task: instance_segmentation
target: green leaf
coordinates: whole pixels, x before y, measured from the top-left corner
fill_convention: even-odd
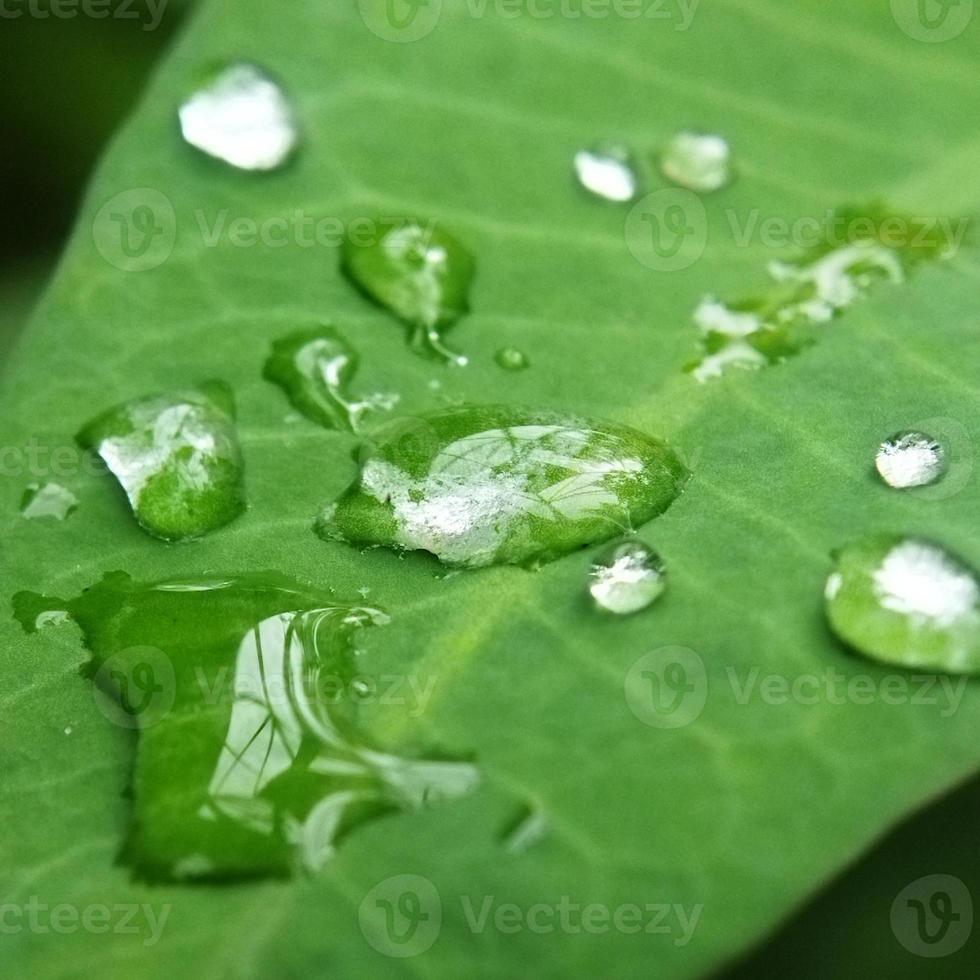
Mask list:
[[[977,439],[976,290],[980,267],[972,250],[922,265],[904,284],[881,282],[786,363],[699,384],[682,370],[698,345],[692,313],[707,294],[736,299],[765,290],[767,262],[794,254],[745,231],[753,214],[790,223],[855,200],[884,200],[895,215],[968,215],[979,210],[975,28],[939,45],[905,34],[884,4],[742,0],[701,4],[686,31],[680,19],[515,16],[447,0],[429,34],[404,45],[377,36],[371,6],[219,0],[201,8],[97,174],[60,272],[6,368],[0,416],[4,493],[3,578],[7,589],[75,595],[117,568],[142,581],[275,570],[351,602],[362,588],[392,615],[391,626],[366,633],[358,670],[389,685],[360,711],[366,733],[387,752],[412,757],[431,745],[480,767],[480,789],[443,807],[375,820],[349,833],[322,872],[289,880],[218,886],[141,884],[115,859],[131,825],[134,733],[108,721],[78,670],[89,658],[73,625],[53,625],[26,637],[12,619],[0,627],[0,736],[4,751],[0,895],[24,914],[20,930],[0,936],[5,972],[38,976],[304,975],[457,977],[476,962],[487,976],[701,975],[764,937],[790,910],[903,815],[977,767],[980,695],[971,682],[919,698],[907,672],[855,659],[825,627],[821,596],[835,547],[883,532],[933,539],[978,565],[978,482],[970,467]],[[354,436],[283,418],[288,406],[261,374],[271,341],[331,321],[360,354],[363,389],[397,391],[403,417],[423,415],[452,402],[511,405],[613,421],[668,441],[695,473],[683,497],[639,535],[663,557],[672,584],[648,613],[613,619],[595,612],[585,591],[592,554],[572,554],[537,571],[501,566],[448,576],[429,555],[357,550],[313,535],[313,516],[355,479]],[[141,531],[114,483],[77,452],[72,435],[95,411],[211,376],[228,381],[236,396],[249,511],[193,544],[165,545]],[[577,149],[609,137],[651,153],[682,128],[724,134],[733,146],[736,181],[702,200],[707,233],[699,259],[673,272],[652,270],[625,229],[629,208],[593,199],[573,182],[570,163]],[[477,262],[467,313],[451,329],[471,363],[463,370],[411,355],[389,312],[364,301],[341,271],[338,229],[383,215],[430,217],[464,243]],[[175,109],[203,68],[241,57],[264,65],[294,98],[305,141],[288,168],[265,175],[238,173],[180,143]],[[950,470],[931,495],[891,491],[873,473],[873,456],[883,437],[916,427],[950,444]],[[25,486],[53,480],[76,494],[80,507],[67,522],[25,521],[17,510]],[[395,959],[380,938],[386,909],[420,925],[414,959]],[[667,903],[666,933],[613,928],[612,911]],[[517,813],[542,813],[550,832],[518,854],[500,840]],[[81,927],[85,910],[136,903],[137,933]],[[156,209],[155,235],[122,249],[117,221],[141,205]],[[561,903],[608,909],[605,932],[561,923]],[[550,932],[509,925],[509,904],[555,909]],[[76,929],[31,929],[29,908],[75,908]],[[504,373],[493,354],[510,345],[527,353],[529,370]]]

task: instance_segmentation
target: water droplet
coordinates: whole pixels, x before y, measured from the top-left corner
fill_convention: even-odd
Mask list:
[[[528,565],[549,561],[585,545],[607,540],[662,513],[682,490],[690,474],[667,444],[626,427],[552,414],[491,406],[451,409],[387,425],[375,434],[372,448],[362,456],[360,477],[339,500],[324,511],[316,528],[323,537],[361,545],[378,544],[404,550],[427,550],[452,567],[474,567],[504,563]]]
[[[504,848],[509,854],[522,854],[547,837],[551,829],[550,822],[542,810],[527,804],[521,806],[499,835]]]
[[[676,184],[693,191],[704,193],[716,191],[727,185],[732,180],[731,151],[728,142],[722,136],[682,132],[675,135],[666,145],[661,158],[661,169],[665,177]]]
[[[82,447],[96,451],[125,490],[138,523],[153,536],[172,541],[195,537],[224,526],[244,511],[243,465],[234,424],[234,401],[231,391],[223,382],[211,381],[192,389],[138,399],[111,408],[86,425],[76,438]]]
[[[373,395],[361,400],[352,397],[349,388],[359,362],[358,354],[332,326],[294,332],[274,342],[264,369],[264,377],[282,388],[295,408],[308,418],[327,428],[357,431],[362,418],[367,412],[391,407],[393,403],[389,396]]]
[[[78,501],[75,495],[68,489],[55,483],[38,484],[34,483],[26,489],[21,501],[21,513],[24,518],[32,520],[43,519],[64,520],[77,509]]]
[[[892,436],[880,445],[875,461],[876,468],[883,481],[891,487],[904,488],[924,486],[937,482],[946,471],[946,455],[943,447],[931,437],[921,432],[905,431]]]
[[[179,107],[179,118],[183,137],[190,144],[210,156],[246,171],[270,171],[284,164],[296,147],[300,135],[291,105],[279,84],[260,67],[247,63],[234,63],[214,75]]]
[[[960,673],[980,673],[980,583],[973,568],[938,544],[917,538],[884,535],[872,537],[848,545],[836,555],[836,568],[828,580],[825,594],[828,619],[835,633],[852,647],[875,660],[916,669]]]
[[[727,304],[709,295],[698,305],[693,318],[700,334],[701,356],[685,367],[699,382],[722,375],[728,367],[755,368],[784,361],[814,342],[819,328],[838,316],[881,281],[900,285],[920,261],[949,255],[949,232],[939,231],[919,242],[918,237],[896,235],[893,228],[916,229],[915,221],[891,215],[876,206],[863,213],[845,207],[828,216],[822,241],[793,260],[769,263],[770,288],[758,295]]]
[[[343,251],[343,270],[350,280],[372,300],[390,311],[411,328],[411,341],[414,349],[459,365],[466,364],[466,358],[448,349],[443,343],[442,335],[453,323],[468,311],[468,295],[474,272],[472,256],[456,239],[432,222],[378,220],[375,224],[379,234],[369,240],[356,240],[353,234],[345,240]]]
[[[65,736],[70,736],[73,732],[73,727],[69,725],[65,727],[63,731]]]
[[[84,672],[99,686],[98,706],[113,722],[139,731],[132,785],[134,813],[124,852],[126,860],[149,880],[226,879],[318,869],[333,855],[340,837],[378,816],[419,809],[472,792],[480,777],[473,763],[400,757],[374,744],[360,724],[353,647],[359,631],[388,619],[380,610],[347,605],[275,572],[140,584],[117,571],[69,601],[21,593],[14,599],[17,610],[62,607],[79,626],[92,657]]]
[[[506,347],[498,351],[495,356],[495,360],[498,366],[506,370],[513,371],[518,371],[526,369],[529,365],[528,358],[524,352],[516,348],[510,347]]]
[[[581,186],[594,195],[609,201],[618,202],[627,202],[634,198],[637,192],[638,180],[629,152],[624,146],[613,144],[605,144],[594,148],[582,150],[576,153],[574,159],[575,174]]]
[[[616,614],[630,614],[648,608],[666,589],[666,572],[663,562],[657,554],[642,542],[634,539],[617,542],[596,558],[590,570],[589,591],[598,608]]]

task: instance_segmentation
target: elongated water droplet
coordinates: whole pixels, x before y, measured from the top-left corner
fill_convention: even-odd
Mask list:
[[[150,880],[226,879],[318,869],[331,857],[341,836],[384,814],[415,810],[468,793],[478,784],[478,770],[469,762],[406,758],[377,747],[358,723],[359,683],[352,642],[362,629],[388,621],[380,610],[346,604],[274,572],[138,584],[122,573],[115,573],[68,601],[21,593],[14,599],[21,621],[29,623],[31,609],[62,607],[79,626],[92,657],[84,671],[100,690],[96,702],[109,720],[139,732],[133,778],[133,815],[124,852],[125,860]]]
[[[211,381],[192,389],[142,398],[113,407],[86,425],[76,438],[82,447],[96,451],[125,490],[138,523],[149,533],[165,540],[175,541],[199,536],[227,524],[245,509],[243,465],[234,424],[234,401],[230,389],[223,382]]]
[[[495,356],[496,363],[502,368],[509,371],[518,371],[526,369],[529,365],[528,358],[524,352],[516,348],[510,347],[506,347],[498,351]]]
[[[594,195],[609,201],[618,202],[628,202],[637,194],[638,180],[629,152],[625,147],[614,144],[604,144],[594,148],[582,150],[576,153],[574,159],[575,174],[581,186]]]
[[[56,483],[32,484],[26,489],[21,501],[21,515],[31,520],[43,519],[64,520],[77,509],[78,501],[76,497],[70,490]]]
[[[722,136],[682,132],[675,135],[665,147],[661,159],[662,173],[671,181],[690,190],[702,193],[717,191],[728,184],[732,180],[731,150],[727,141]]]
[[[722,375],[728,367],[753,368],[779,363],[813,343],[820,329],[880,283],[902,284],[920,262],[947,257],[952,252],[951,223],[943,223],[923,230],[920,222],[890,214],[876,205],[862,211],[844,207],[828,216],[820,242],[790,261],[771,262],[767,268],[772,284],[761,294],[728,304],[708,295],[694,312],[694,322],[700,332],[701,356],[685,367],[699,382]]]
[[[550,822],[542,810],[526,804],[521,806],[504,828],[500,835],[501,842],[508,853],[521,854],[546,838],[550,831]]]
[[[881,444],[875,459],[875,466],[883,481],[893,488],[906,488],[924,486],[937,482],[943,475],[946,469],[946,454],[941,444],[931,437],[921,432],[907,431],[896,434]]]
[[[598,556],[590,569],[589,591],[598,609],[617,614],[631,614],[646,608],[662,594],[666,587],[666,572],[663,562],[657,554],[641,541],[630,539],[615,543]]]
[[[527,565],[550,561],[581,546],[607,540],[662,513],[682,490],[690,474],[666,443],[622,426],[547,413],[491,406],[456,408],[385,426],[375,434],[375,443],[362,459],[360,476],[336,504],[326,508],[316,529],[323,536],[361,545],[381,544],[398,549],[429,551],[450,566],[475,567],[503,563]]]
[[[190,144],[210,156],[246,171],[270,171],[284,164],[296,147],[299,137],[298,126],[290,103],[279,84],[260,67],[249,63],[234,63],[214,75],[179,107],[179,118],[183,137]]]
[[[836,555],[836,569],[829,577],[826,589],[826,608],[829,622],[839,637],[858,651],[878,661],[916,669],[958,673],[980,673],[980,585],[975,570],[937,543],[916,538],[884,535],[865,539],[846,546]]]
[[[379,219],[375,224],[379,234],[369,240],[363,240],[353,234],[345,240],[342,259],[344,272],[353,283],[372,300],[390,311],[411,328],[411,341],[414,349],[460,365],[466,364],[466,358],[451,351],[443,344],[442,335],[454,322],[468,311],[468,295],[474,272],[472,256],[455,238],[431,222],[424,224],[415,220],[397,222]]]
[[[274,342],[264,369],[264,377],[282,388],[295,408],[308,418],[327,428],[356,431],[364,414],[372,410],[392,407],[392,399],[377,395],[362,399],[355,399],[348,390],[359,365],[359,356],[335,328],[326,326],[295,332]]]

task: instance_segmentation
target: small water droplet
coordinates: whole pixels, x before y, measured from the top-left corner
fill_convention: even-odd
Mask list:
[[[916,669],[960,673],[980,673],[980,585],[975,570],[936,542],[911,537],[884,535],[863,539],[844,547],[836,556],[836,568],[829,577],[825,591],[826,612],[831,626],[837,635],[856,650],[876,660]]]
[[[72,726],[69,725],[64,728],[64,735],[68,736],[72,735],[74,730]]]
[[[521,806],[504,828],[500,835],[501,844],[508,853],[520,855],[546,838],[551,829],[550,822],[543,811],[534,806],[526,804]]]
[[[224,880],[318,869],[335,854],[340,837],[381,816],[417,810],[470,793],[480,780],[472,762],[404,757],[380,749],[359,725],[359,701],[369,688],[355,671],[354,641],[362,629],[388,621],[380,610],[337,603],[331,596],[274,572],[140,583],[116,571],[69,601],[20,592],[13,600],[18,619],[30,629],[29,610],[64,608],[81,630],[91,658],[84,672],[97,686],[99,707],[110,721],[139,732],[132,783],[134,813],[124,851],[127,861],[149,880]]]
[[[503,369],[511,371],[518,371],[526,369],[529,365],[529,360],[524,352],[516,348],[510,347],[500,349],[496,354],[495,359],[496,363]]]
[[[249,63],[234,63],[214,75],[179,107],[179,118],[183,137],[190,144],[210,156],[246,171],[270,171],[283,165],[295,149],[299,138],[298,126],[290,103],[279,84],[260,67]]]
[[[666,589],[666,571],[661,558],[643,542],[633,539],[627,539],[614,544],[597,557],[590,570],[589,579],[589,592],[598,608],[619,615],[635,613],[649,607]]]
[[[24,518],[32,520],[45,519],[64,520],[77,509],[78,501],[76,497],[70,490],[56,483],[36,484],[31,484],[25,491],[21,503],[21,513]]]
[[[210,381],[194,389],[146,397],[115,406],[88,423],[76,438],[82,447],[96,451],[125,490],[138,523],[153,536],[172,541],[196,537],[228,524],[245,509],[242,460],[234,424],[235,408],[231,390],[222,382]]]
[[[875,459],[876,469],[884,482],[893,488],[906,488],[924,486],[937,482],[946,471],[946,456],[943,446],[933,438],[921,432],[906,431],[897,434],[884,441],[880,446]]]
[[[387,309],[411,328],[411,343],[416,351],[429,354],[460,366],[467,364],[467,358],[448,349],[441,336],[458,319],[468,311],[468,295],[474,272],[473,257],[456,239],[430,221],[426,224],[413,220],[398,222],[380,219],[374,223],[378,234],[369,240],[356,239],[353,234],[345,240],[342,256],[343,271],[354,284],[373,301]]]
[[[680,132],[669,141],[661,155],[661,169],[665,177],[676,184],[693,191],[703,193],[716,191],[727,185],[732,179],[731,150],[727,140],[717,135]]]
[[[629,152],[625,147],[615,144],[604,144],[597,147],[578,151],[574,158],[574,170],[580,185],[592,194],[605,200],[616,202],[627,202],[634,198],[637,192],[638,180]]]
[[[282,388],[293,405],[306,417],[325,427],[357,431],[363,416],[373,410],[389,409],[393,405],[392,396],[377,395],[358,400],[352,396],[349,389],[359,363],[358,355],[337,330],[329,326],[294,332],[274,342],[264,368],[264,377]]]
[[[389,424],[374,434],[371,448],[362,456],[360,477],[337,502],[326,507],[316,527],[321,536],[360,545],[378,544],[406,551],[427,550],[451,567],[474,567],[504,563],[528,565],[552,560],[586,544],[607,540],[662,513],[683,489],[690,473],[664,442],[625,427],[543,412],[530,413],[504,406],[455,408]]]

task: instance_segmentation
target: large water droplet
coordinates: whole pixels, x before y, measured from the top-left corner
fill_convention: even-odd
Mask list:
[[[352,233],[345,241],[343,249],[343,270],[353,283],[371,299],[394,314],[412,329],[411,339],[414,349],[459,364],[466,364],[466,358],[451,351],[443,344],[442,335],[456,320],[468,311],[468,295],[474,271],[472,256],[456,239],[432,222],[426,224],[413,220],[398,222],[380,220],[375,223],[378,234],[365,240]]]
[[[615,543],[595,559],[589,573],[589,591],[598,609],[617,614],[630,614],[648,608],[666,589],[666,571],[662,561],[658,555],[641,541],[631,539]]]
[[[942,258],[950,254],[951,237],[948,224],[941,224],[925,237],[914,220],[897,217],[873,206],[862,212],[846,207],[829,215],[820,242],[793,260],[769,263],[770,287],[758,295],[727,303],[708,295],[695,310],[694,321],[700,332],[701,356],[686,367],[700,382],[719,376],[729,367],[754,368],[781,362],[814,342],[820,327],[841,314],[879,282],[903,283],[911,270],[924,260]],[[895,227],[905,231],[896,235]]]
[[[682,490],[690,474],[666,443],[625,427],[543,412],[526,412],[505,406],[455,408],[386,426],[375,434],[375,444],[363,457],[360,476],[336,504],[325,509],[317,528],[320,535],[360,545],[378,544],[405,550],[427,550],[451,566],[475,567],[501,563],[532,564],[550,561],[581,546],[607,540],[662,513]]]
[[[980,673],[980,583],[973,568],[934,542],[915,538],[887,535],[871,537],[848,545],[836,555],[836,569],[829,577],[826,589],[826,608],[829,622],[839,637],[860,652],[879,661],[917,669],[959,673]]]
[[[921,432],[907,431],[896,434],[881,444],[875,459],[876,469],[884,482],[894,488],[908,488],[928,485],[937,482],[943,475],[946,468],[946,454],[941,444],[931,437]]]
[[[274,342],[271,354],[264,367],[264,377],[282,388],[295,408],[308,418],[324,427],[357,431],[362,415],[374,409],[390,408],[393,402],[390,396],[373,395],[363,399],[355,399],[348,390],[358,367],[359,356],[334,327],[325,326],[296,332]]]
[[[509,371],[520,371],[529,367],[529,360],[524,352],[514,347],[507,347],[499,350],[495,356],[495,362],[502,368]]]
[[[576,153],[574,159],[575,174],[581,186],[594,195],[609,201],[618,202],[629,202],[637,193],[638,179],[628,150],[623,146],[612,144],[606,144],[590,149],[585,149]]]
[[[32,484],[25,490],[21,503],[21,513],[24,518],[32,520],[43,519],[64,520],[77,509],[78,501],[76,497],[70,490],[56,483]]]
[[[692,191],[706,193],[719,190],[732,180],[731,159],[731,150],[727,141],[721,136],[682,132],[675,135],[664,148],[661,158],[661,168],[664,175],[673,182]]]
[[[243,465],[234,424],[234,401],[230,389],[223,382],[211,381],[192,389],[142,398],[113,407],[87,424],[77,437],[80,446],[96,451],[125,490],[138,523],[150,533],[165,540],[175,541],[199,536],[229,523],[245,509]]]
[[[376,746],[359,725],[360,677],[352,645],[359,631],[388,619],[379,610],[345,604],[276,573],[138,583],[122,573],[113,573],[68,602],[21,592],[13,602],[21,622],[32,627],[39,609],[62,607],[80,627],[92,659],[84,670],[99,688],[98,706],[111,721],[139,732],[133,781],[133,818],[123,855],[147,879],[224,879],[318,869],[331,857],[341,836],[383,814],[417,809],[468,793],[479,780],[472,763],[400,757]]]
[[[284,164],[297,145],[299,137],[298,126],[288,99],[276,81],[258,66],[248,63],[235,63],[218,72],[180,106],[179,117],[183,137],[192,146],[239,169],[251,171],[270,171]]]

